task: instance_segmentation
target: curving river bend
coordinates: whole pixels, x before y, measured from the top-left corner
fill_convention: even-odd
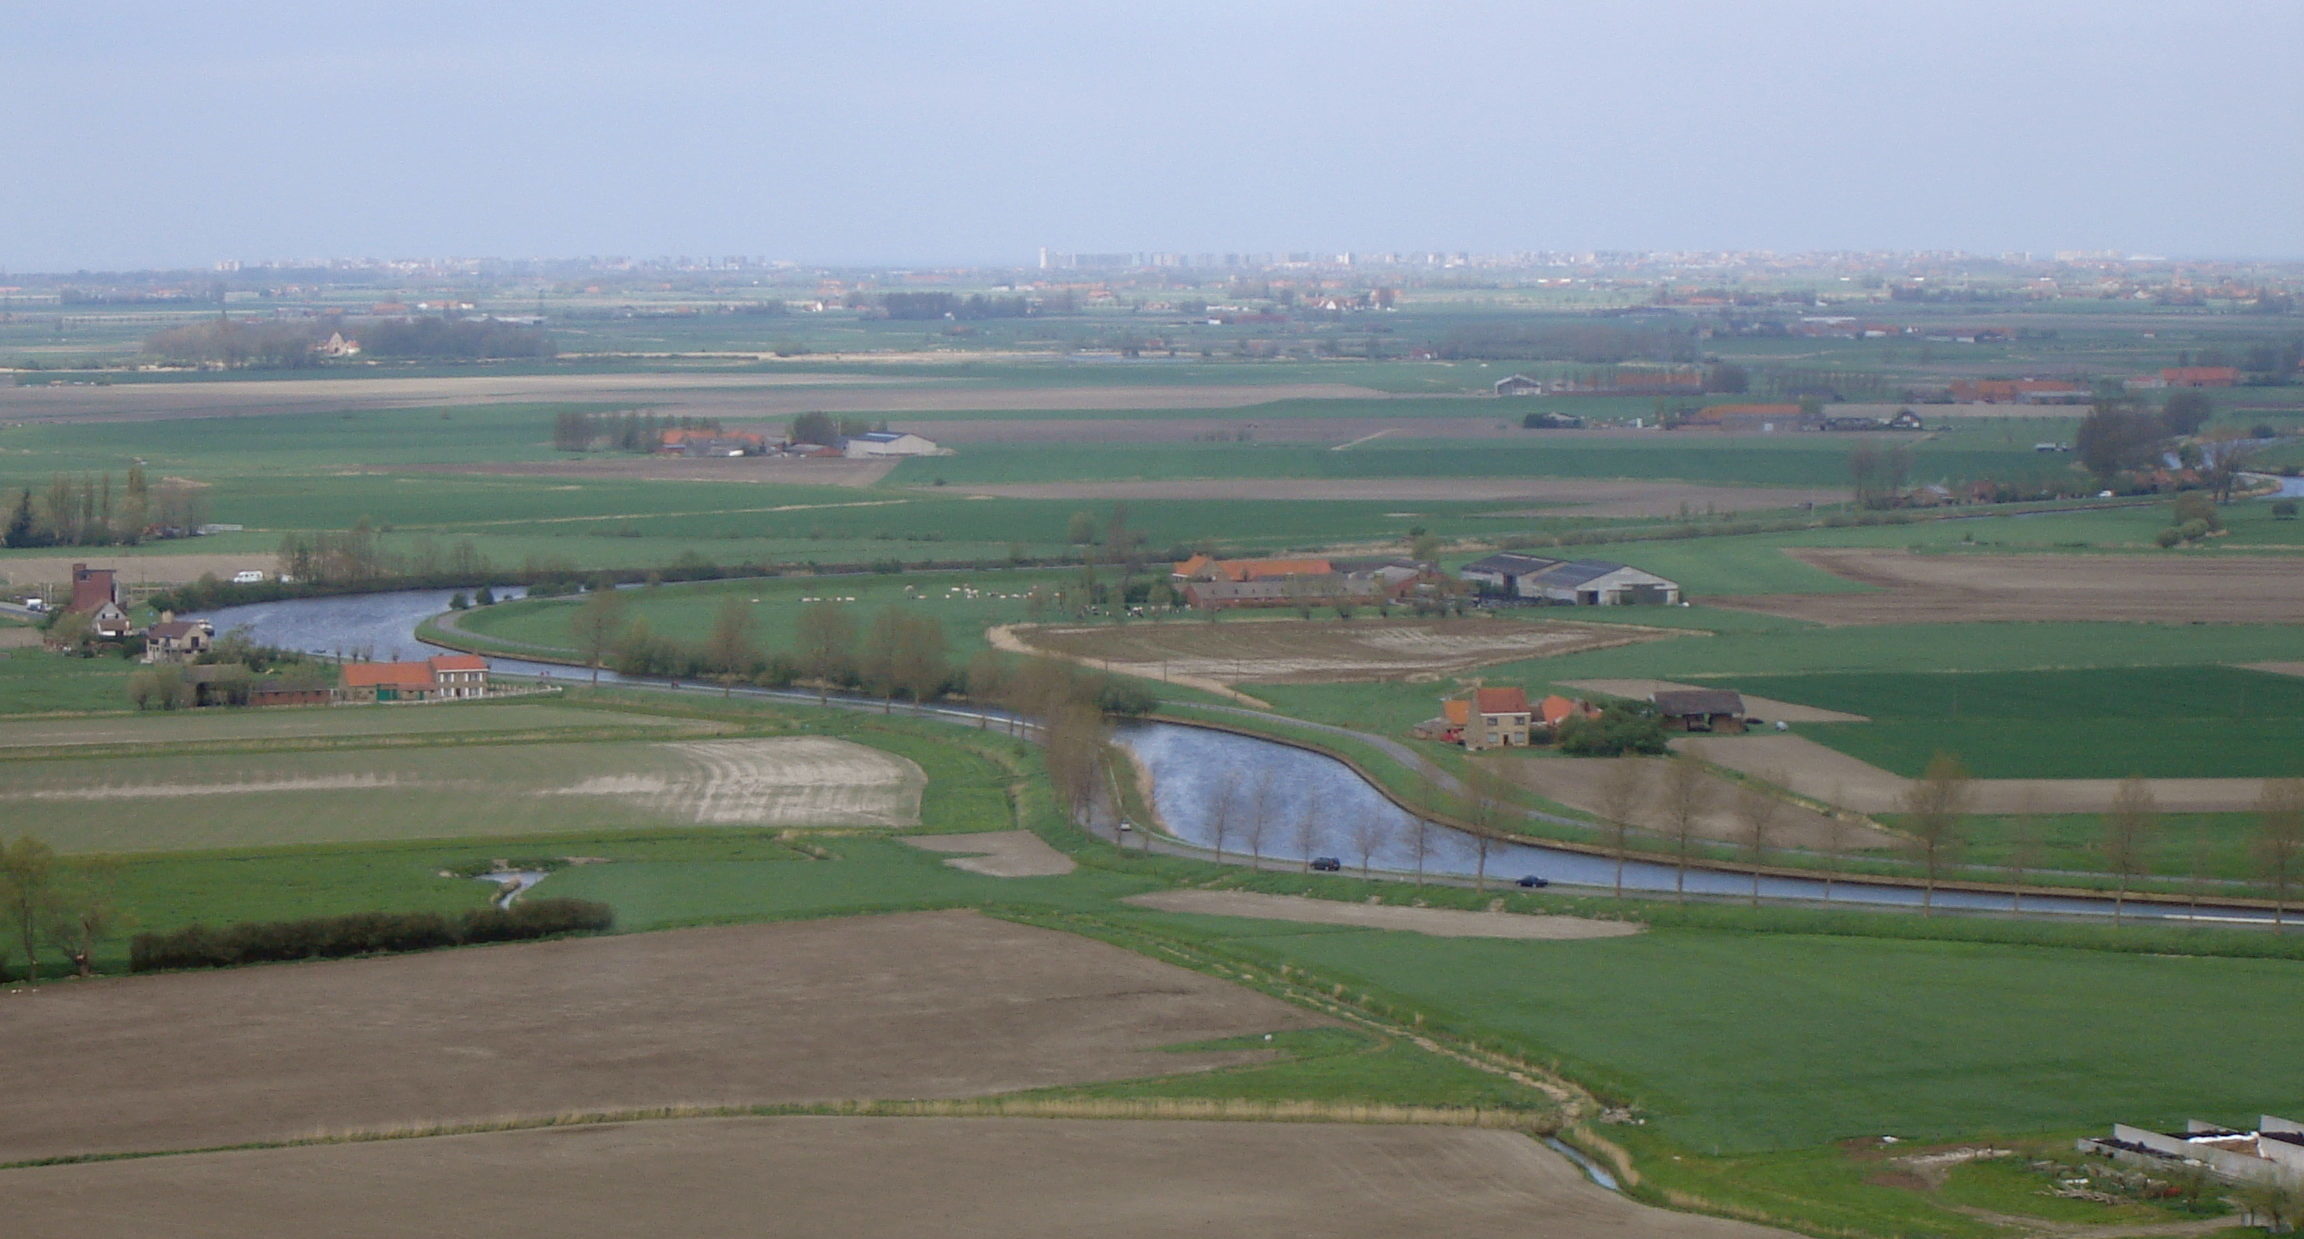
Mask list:
[[[1290,861],[1332,855],[1357,870],[1364,838],[1372,867],[1404,874],[1418,869],[1416,821],[1339,760],[1293,746],[1211,729],[1153,722],[1124,724],[1115,737],[1145,773],[1163,826],[1183,842],[1210,849],[1223,822],[1227,854]],[[447,610],[452,591],[409,591],[356,596],[291,600],[220,609],[206,614],[220,633],[244,625],[260,643],[333,656],[358,651],[380,658],[420,657],[440,649],[416,638],[417,625]],[[1489,879],[1508,883],[1527,873],[1570,886],[1611,888],[1618,864],[1611,858],[1534,844],[1490,844],[1484,868]],[[1917,888],[1844,880],[1761,877],[1758,892],[1767,900],[1917,907],[1923,897]],[[1434,825],[1425,832],[1424,872],[1435,877],[1470,877],[1482,866],[1472,835]],[[2130,902],[2125,913],[2133,919],[2268,924],[2272,917],[2262,910],[2203,904],[2197,916],[2187,907]],[[2026,914],[2104,917],[2110,915],[2110,898],[2025,895],[2020,908]],[[1751,876],[1691,867],[1684,876],[1688,892],[1707,896],[1750,896]],[[1626,888],[1650,892],[1672,891],[1679,876],[1669,864],[1629,860],[1622,870]],[[491,670],[507,674],[590,680],[588,670],[491,656]],[[2008,912],[2009,896],[1938,890],[1933,898],[1940,909]],[[994,711],[935,706],[927,712],[967,721],[1008,718]],[[738,691],[815,702],[814,692]],[[602,671],[602,682],[663,684]],[[1244,823],[1260,817],[1268,823],[1253,841]]]

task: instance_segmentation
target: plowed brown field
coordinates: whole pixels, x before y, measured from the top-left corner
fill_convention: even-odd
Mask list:
[[[340,1131],[675,1105],[962,1097],[1256,1061],[1262,1052],[1175,1054],[1157,1047],[1323,1023],[1283,1002],[1087,939],[956,912],[704,929],[460,950],[401,957],[55,984],[0,994],[10,1088],[0,1131],[0,1162],[85,1153],[198,1148]]]
[[[619,1239],[647,1235],[740,1239],[768,1236],[936,1236],[940,1239],[1161,1239],[1194,1236],[1396,1239],[1401,1236],[1695,1239],[1760,1239],[1785,1233],[1744,1223],[1658,1211],[1591,1185],[1565,1160],[1518,1133],[1453,1128],[1209,1122],[787,1117],[591,1126],[336,1146],[234,1152],[4,1171],[10,1233],[56,1237],[169,1236],[173,1239],[383,1239],[482,1232],[505,1239]]]

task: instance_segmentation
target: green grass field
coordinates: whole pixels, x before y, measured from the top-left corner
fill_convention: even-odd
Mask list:
[[[1738,677],[1735,687],[1748,693],[1870,716],[1870,724],[1803,724],[1800,731],[1845,752],[1907,776],[1917,776],[1936,751],[1956,753],[1980,778],[2263,777],[2304,775],[2304,679],[2213,665],[1952,673],[1850,673]]]

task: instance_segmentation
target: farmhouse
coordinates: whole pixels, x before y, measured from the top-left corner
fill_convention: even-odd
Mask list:
[[[905,432],[876,431],[847,438],[843,444],[844,454],[850,458],[925,456],[946,454],[934,442],[918,435]]]
[[[1447,737],[1472,752],[1494,747],[1526,747],[1530,742],[1533,712],[1524,690],[1518,687],[1488,688],[1474,688],[1470,694],[1443,700],[1443,714],[1453,734]]]
[[[1697,689],[1693,690],[1661,690],[1654,693],[1651,700],[1667,729],[1691,732],[1742,733],[1745,729],[1745,706],[1740,694],[1729,690]]]
[[[212,647],[214,635],[213,625],[208,620],[176,620],[171,612],[163,612],[161,622],[152,625],[146,632],[146,645],[142,660],[147,663],[171,662],[185,663],[209,652]]]
[[[344,700],[385,702],[438,700],[482,697],[487,695],[488,674],[486,660],[475,654],[439,655],[421,661],[348,663],[343,666],[340,695]]]
[[[2162,1170],[2198,1165],[2227,1184],[2270,1183],[2304,1188],[2304,1124],[2264,1114],[2256,1131],[2238,1131],[2197,1120],[2190,1121],[2182,1132],[2159,1132],[2116,1123],[2109,1138],[2083,1138],[2075,1143],[2080,1152],[2100,1154],[2121,1162]]]
[[[90,631],[99,638],[120,639],[134,634],[135,629],[125,610],[114,570],[89,568],[84,562],[72,565],[71,598],[65,609],[68,614],[85,614],[90,616]]]
[[[2188,388],[2227,388],[2237,386],[2241,376],[2238,368],[2226,366],[2165,367],[2159,374],[2165,386]]]

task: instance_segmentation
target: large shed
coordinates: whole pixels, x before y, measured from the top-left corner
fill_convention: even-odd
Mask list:
[[[1739,693],[1720,689],[1695,689],[1691,690],[1659,690],[1652,695],[1652,702],[1667,729],[1691,732],[1716,732],[1739,733],[1745,731],[1745,705]]]
[[[1579,560],[1557,565],[1520,580],[1521,595],[1556,603],[1603,606],[1626,605],[1677,605],[1681,600],[1680,588],[1675,582],[1620,563],[1595,560]]]

